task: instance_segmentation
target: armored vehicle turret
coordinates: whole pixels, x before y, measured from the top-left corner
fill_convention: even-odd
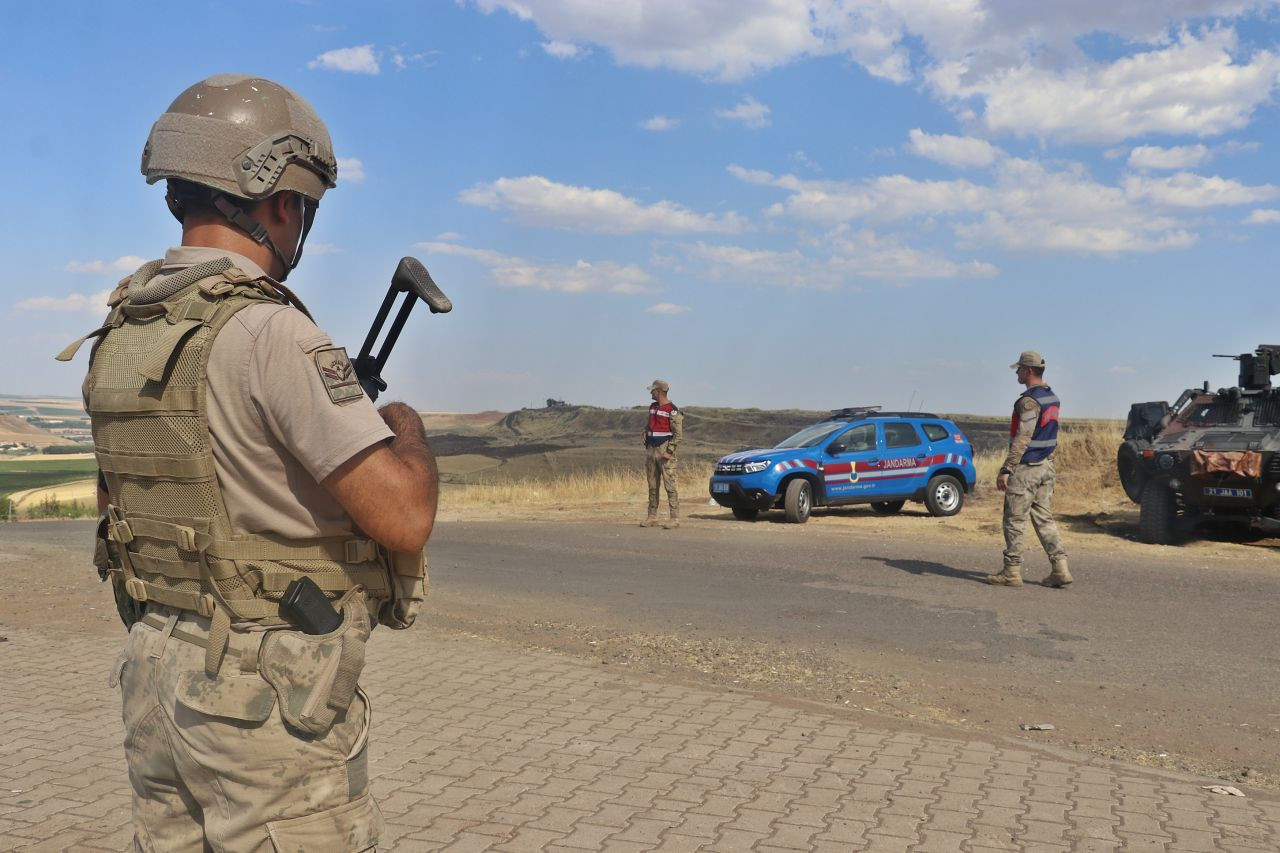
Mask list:
[[[1239,361],[1238,385],[1211,391],[1208,385],[1184,390],[1173,405],[1161,401],[1132,404],[1117,461],[1118,474],[1127,496],[1140,505],[1139,536],[1145,542],[1169,545],[1204,521],[1222,521],[1280,533],[1280,389],[1272,389],[1271,377],[1280,372],[1280,345],[1261,345],[1252,353],[1221,357]]]

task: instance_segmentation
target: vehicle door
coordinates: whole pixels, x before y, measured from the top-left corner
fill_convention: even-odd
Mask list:
[[[882,423],[883,435],[883,446],[878,468],[879,494],[908,496],[926,484],[929,467],[929,452],[916,426],[909,421],[886,421]]]
[[[864,422],[852,426],[827,443],[824,464],[824,479],[828,501],[839,502],[868,498],[879,488],[878,481],[871,475],[878,470],[880,441],[876,422]]]
[[[942,423],[923,422],[919,426],[924,435],[926,444],[925,448],[931,468],[945,464],[958,466],[964,471],[967,479],[972,482],[974,475],[974,470],[969,458],[971,450],[957,428],[949,429]]]

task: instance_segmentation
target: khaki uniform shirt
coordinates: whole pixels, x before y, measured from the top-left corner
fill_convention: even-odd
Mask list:
[[[332,402],[313,357],[316,350],[332,345],[329,337],[297,308],[261,302],[239,310],[215,338],[208,364],[208,413],[215,468],[233,530],[240,533],[270,534],[295,539],[351,534],[352,521],[320,481],[362,450],[395,437],[365,395],[339,405]],[[265,275],[252,261],[236,253],[201,247],[175,247],[166,252],[162,275],[224,256],[249,276]]]

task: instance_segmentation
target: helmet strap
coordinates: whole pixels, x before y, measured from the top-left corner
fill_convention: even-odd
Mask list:
[[[281,263],[283,272],[278,280],[283,281],[296,266],[301,254],[303,233],[300,239],[293,263],[287,260],[271,239],[265,226],[251,216],[221,193],[215,193],[212,198],[212,204],[231,224],[246,232],[251,239],[269,249]]]

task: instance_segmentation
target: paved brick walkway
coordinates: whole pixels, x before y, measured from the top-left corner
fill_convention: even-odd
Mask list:
[[[429,629],[397,634],[380,630],[374,637],[365,683],[373,697],[375,724],[371,751],[376,792],[389,826],[383,847],[397,851],[695,851],[1000,851],[1280,851],[1280,797],[1224,797],[1201,789],[1199,780],[1094,761],[1083,755],[927,735],[878,720],[875,727],[732,693],[644,681],[555,655],[514,651],[476,639],[433,636]],[[0,627],[8,641],[0,643],[0,850],[124,850],[130,845],[129,803],[116,693],[105,685],[115,643]]]

